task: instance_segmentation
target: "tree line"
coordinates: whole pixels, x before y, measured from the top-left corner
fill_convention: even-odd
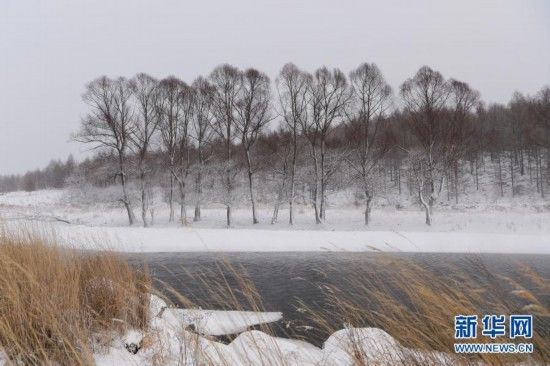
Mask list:
[[[424,65],[394,93],[376,64],[363,63],[347,74],[337,68],[322,67],[310,73],[290,63],[283,67],[273,83],[267,75],[253,68],[242,70],[227,64],[218,66],[206,77],[199,77],[190,85],[173,76],[158,80],[146,74],[139,74],[129,79],[100,77],[87,84],[82,97],[89,110],[73,138],[101,151],[94,164],[86,163],[89,170],[110,166],[111,176],[121,187],[121,201],[127,212],[129,223],[135,224],[134,199],[139,202],[142,223],[147,227],[151,185],[165,179],[171,221],[176,220],[176,207],[179,203],[179,220],[185,224],[189,219],[186,207],[194,206],[193,220],[200,221],[205,186],[215,183],[226,210],[227,225],[231,226],[232,210],[238,199],[236,189],[245,181],[253,224],[258,222],[256,193],[258,184],[268,184],[273,194],[273,222],[277,222],[279,209],[285,203],[289,209],[289,224],[294,224],[296,199],[312,206],[316,224],[326,219],[329,192],[341,188],[352,187],[360,191],[364,209],[364,223],[369,224],[373,200],[380,188],[381,180],[388,173],[401,192],[402,179],[424,209],[426,224],[432,225],[432,209],[444,191],[458,203],[462,177],[467,167],[479,190],[480,171],[488,159],[494,166],[494,184],[503,196],[508,186],[512,196],[520,193],[517,181],[527,174],[540,197],[544,198],[549,185],[550,169],[550,88],[546,87],[533,97],[516,93],[508,105],[484,105],[478,92],[465,82],[446,78],[439,72]],[[129,192],[128,184],[130,180],[139,188],[137,197]]]
[[[21,175],[16,174],[0,176],[0,192],[25,191],[29,192],[42,189],[55,188],[64,188],[67,180],[75,170],[77,164],[71,154],[66,161],[57,160],[53,160],[43,169],[37,169]]]

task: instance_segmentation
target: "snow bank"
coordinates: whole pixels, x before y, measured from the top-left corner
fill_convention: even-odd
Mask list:
[[[204,335],[216,336],[236,334],[246,331],[249,327],[267,323],[276,322],[282,319],[282,312],[229,311],[194,309],[183,309],[167,307],[163,300],[156,296],[152,295],[151,300],[151,319],[162,318],[164,323],[169,323],[170,328],[179,329],[186,329],[192,326],[195,332]]]
[[[438,252],[461,253],[505,253],[550,254],[550,234],[509,234],[487,233],[433,232],[354,231],[332,231],[250,230],[174,228],[100,227],[91,227],[75,225],[52,224],[58,237],[65,245],[88,249],[109,249],[124,252],[229,252],[326,251],[372,251],[395,252]]]
[[[191,309],[167,309],[168,311],[175,312],[174,316],[181,316],[190,324],[194,325],[196,331],[201,334],[215,336],[240,333],[246,330],[251,326],[279,321],[282,319],[282,313],[278,312],[265,312],[261,313],[248,311],[223,311],[213,310]]]
[[[436,212],[434,217],[435,223],[432,228],[425,225],[422,211],[392,210],[375,212],[368,230],[364,226],[361,210],[356,208],[330,209],[326,223],[318,225],[313,224],[311,209],[300,207],[296,213],[296,224],[291,228],[282,216],[279,224],[270,225],[271,209],[258,207],[261,224],[251,225],[249,209],[234,209],[235,228],[225,229],[225,210],[218,208],[203,208],[203,220],[184,228],[168,223],[167,210],[155,210],[155,226],[145,229],[141,227],[128,227],[124,210],[92,202],[82,206],[68,201],[63,190],[48,190],[33,192],[16,192],[0,195],[0,221],[4,220],[3,225],[15,227],[22,224],[45,233],[55,231],[64,244],[78,248],[100,249],[105,248],[123,252],[191,252],[204,251],[227,252],[251,251],[259,252],[294,251],[380,251],[472,253],[505,253],[550,254],[550,212],[535,212],[531,209],[516,207],[512,210],[485,212],[470,211]]]
[[[187,322],[182,313],[167,312],[166,303],[153,295],[151,303],[151,313],[153,317],[148,334],[132,331],[117,340],[107,352],[95,354],[95,360],[98,365],[150,365],[154,363],[169,365],[183,364],[188,365],[210,364],[215,365],[316,365],[350,366],[355,364],[360,356],[365,363],[374,364],[389,364],[402,362],[427,365],[451,364],[453,360],[452,356],[444,353],[414,350],[403,347],[392,337],[381,329],[373,328],[347,328],[336,332],[329,337],[321,349],[303,341],[274,337],[257,330],[243,332],[227,345],[211,340],[189,330],[186,326]],[[211,318],[213,322],[218,320],[222,323],[229,318],[234,319],[235,312],[229,312],[223,316],[220,311],[216,318]],[[135,355],[127,350],[129,344],[138,347]],[[246,313],[246,317],[236,317],[249,323],[252,315]]]
[[[60,203],[65,194],[65,190],[55,190],[42,190],[30,192],[19,191],[0,194],[0,204],[14,206],[41,206],[54,205]]]
[[[229,346],[209,339],[203,336],[241,333],[250,326],[281,319],[282,313],[271,313],[228,311],[218,311],[194,309],[181,309],[169,308],[163,300],[156,296],[152,295],[150,305],[150,315],[151,319],[149,332],[144,333],[132,331],[114,341],[114,345],[105,352],[93,355],[98,365],[142,365],[161,364],[165,365],[242,364],[245,356]],[[135,354],[129,352],[128,348],[138,350]],[[195,326],[193,331],[191,325]],[[201,335],[197,333],[200,329]]]
[[[333,333],[325,342],[323,348],[325,358],[330,364],[339,365],[354,365],[355,361],[353,357],[359,355],[366,364],[407,364],[430,365],[442,365],[453,364],[453,359],[451,355],[439,352],[432,352],[410,349],[402,346],[391,336],[383,330],[376,328],[347,328]]]
[[[323,350],[304,341],[273,337],[260,331],[248,331],[239,335],[234,341],[229,344],[229,348],[233,353],[235,358],[245,364],[244,360],[250,360],[252,365],[324,365],[325,357]]]

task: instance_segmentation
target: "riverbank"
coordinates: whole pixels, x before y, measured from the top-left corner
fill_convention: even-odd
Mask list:
[[[547,277],[531,264],[519,263],[513,275],[494,273],[482,262],[473,262],[472,267],[447,266],[442,269],[455,273],[452,281],[440,273],[441,269],[423,265],[403,256],[384,254],[374,262],[350,253],[354,260],[346,263],[347,275],[336,276],[334,270],[342,265],[337,262],[323,264],[321,268],[310,268],[319,275],[315,280],[295,277],[294,281],[312,283],[321,290],[322,297],[317,307],[311,305],[304,293],[294,299],[312,332],[323,336],[319,345],[306,342],[295,332],[301,325],[285,317],[285,312],[267,310],[255,278],[239,263],[221,261],[208,267],[180,268],[198,283],[198,292],[176,287],[158,276],[158,268],[143,263],[131,267],[128,258],[112,252],[85,252],[60,246],[33,235],[3,231],[0,240],[0,289],[2,305],[0,309],[0,349],[4,363],[19,362],[34,364],[52,363],[78,365],[155,365],[159,364],[324,365],[408,364],[445,365],[484,362],[545,364],[548,360],[549,338],[544,332],[549,315],[540,294],[548,293]],[[457,314],[482,314],[487,308],[503,314],[527,313],[534,315],[536,324],[532,341],[535,352],[529,355],[454,355],[452,346],[455,342],[451,319]],[[279,278],[277,273],[264,266],[264,271],[274,285]],[[287,337],[281,338],[275,328],[287,329]],[[166,296],[164,300],[149,294],[160,291]],[[189,284],[184,276],[176,275],[178,279]]]
[[[379,209],[373,212],[372,223],[367,227],[362,223],[363,214],[358,207],[337,207],[328,209],[325,223],[315,225],[310,207],[297,206],[295,224],[291,227],[287,221],[288,212],[282,207],[278,223],[270,224],[271,209],[258,205],[259,224],[251,225],[249,208],[235,208],[233,212],[233,227],[225,228],[225,211],[223,207],[205,207],[202,211],[202,220],[198,222],[188,221],[185,225],[175,222],[170,223],[166,206],[162,205],[155,210],[154,225],[144,229],[138,223],[129,228],[123,209],[117,205],[98,202],[76,203],[66,190],[32,192],[14,192],[0,196],[0,221],[12,230],[30,230],[39,235],[55,235],[62,245],[86,249],[109,249],[122,252],[265,252],[352,251],[477,253],[550,254],[550,213],[544,207],[514,203],[478,206],[437,207],[434,213],[434,224],[430,227],[424,224],[422,210]]]

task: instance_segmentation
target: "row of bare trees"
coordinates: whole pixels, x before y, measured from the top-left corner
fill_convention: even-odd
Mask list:
[[[121,201],[126,208],[130,225],[136,221],[127,187],[127,162],[131,154],[136,162],[140,187],[141,214],[143,225],[147,226],[148,181],[151,168],[148,162],[153,149],[160,149],[165,157],[164,166],[169,174],[169,192],[170,222],[175,218],[174,207],[175,195],[179,193],[180,209],[180,219],[183,224],[187,221],[186,198],[192,164],[197,166],[195,182],[198,195],[195,204],[194,220],[200,220],[201,210],[202,169],[210,157],[204,148],[214,140],[219,147],[223,146],[223,163],[227,213],[227,224],[231,225],[231,207],[235,174],[233,152],[237,145],[242,148],[246,157],[254,222],[258,223],[254,195],[254,170],[251,155],[251,151],[263,128],[272,120],[270,80],[266,75],[254,69],[243,71],[229,65],[222,65],[214,70],[208,79],[200,77],[190,86],[175,77],[169,77],[159,81],[146,74],[139,74],[131,79],[100,77],[87,85],[83,99],[89,107],[89,113],[82,121],[80,131],[73,137],[79,141],[91,144],[96,148],[115,152],[118,164],[118,170],[115,175],[122,188]]]
[[[510,160],[513,195],[515,166],[520,165],[520,174],[524,174],[524,155],[535,164],[537,190],[543,197],[548,181],[549,121],[550,89],[544,89],[535,97],[515,96],[509,106],[483,106],[478,92],[464,82],[444,78],[440,73],[425,66],[402,84],[396,97],[376,64],[363,63],[346,76],[341,70],[322,67],[310,74],[289,63],[284,66],[272,86],[268,76],[256,69],[240,70],[228,64],[216,67],[208,77],[199,77],[190,85],[172,76],[159,81],[143,73],[130,79],[101,77],[87,84],[83,98],[89,110],[74,138],[104,151],[109,151],[116,160],[117,167],[114,177],[120,184],[122,191],[120,200],[126,209],[130,225],[136,221],[127,182],[131,175],[138,182],[142,222],[147,227],[148,195],[153,177],[167,172],[170,221],[175,221],[175,203],[180,202],[180,222],[187,223],[188,192],[193,191],[194,221],[200,220],[205,167],[216,166],[224,193],[227,225],[231,225],[236,179],[245,167],[253,223],[259,223],[255,193],[257,170],[270,170],[277,183],[272,222],[277,222],[280,205],[288,203],[290,224],[294,224],[297,181],[305,181],[297,167],[305,167],[309,202],[313,208],[316,223],[322,223],[326,216],[328,190],[338,184],[357,184],[364,197],[364,221],[368,226],[380,167],[391,161],[400,177],[403,163],[414,182],[414,189],[426,214],[426,224],[431,225],[433,208],[445,185],[454,187],[455,198],[458,203],[461,165],[468,160],[477,172],[484,153],[491,153],[491,159],[500,162],[506,154]],[[343,166],[350,172],[348,181],[343,183]]]

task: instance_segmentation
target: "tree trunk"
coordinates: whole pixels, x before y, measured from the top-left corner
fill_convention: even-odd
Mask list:
[[[228,121],[226,130],[227,135],[226,140],[226,147],[227,155],[226,157],[227,161],[226,174],[227,202],[227,227],[231,227],[231,215],[232,193],[231,170],[232,153],[231,148],[231,125]]]
[[[253,183],[253,174],[250,153],[248,149],[245,149],[245,153],[247,164],[248,171],[249,191],[251,201],[252,211],[252,220],[253,224],[258,224],[258,222],[256,210],[256,206],[254,194]]]
[[[319,210],[319,198],[318,200],[319,194],[319,182],[316,181],[314,187],[312,200],[313,204],[315,219],[316,224],[320,224],[322,223]]]
[[[145,179],[145,174],[142,169],[140,174],[141,190],[141,214],[143,223],[143,227],[148,227],[147,214],[148,209],[147,204],[146,184]]]
[[[201,220],[201,211],[202,189],[202,170],[201,166],[199,166],[199,170],[197,174],[197,187],[196,189],[197,195],[193,221],[197,222]]]
[[[455,203],[458,204],[459,187],[458,186],[458,161],[455,161],[454,166],[454,177],[455,199]]]
[[[271,224],[275,224],[278,220],[278,218],[279,208],[283,198],[285,186],[286,184],[286,178],[287,172],[286,163],[285,161],[285,165],[283,168],[283,173],[282,182],[278,192],[277,198],[274,207],[273,214],[271,222]]]
[[[511,152],[510,155],[510,168],[511,180],[511,184],[512,198],[515,194],[514,189],[514,171],[513,160],[513,156]]]
[[[226,215],[227,223],[227,227],[230,227],[231,225],[231,206],[228,205],[226,209]]]
[[[232,194],[231,173],[229,166],[227,168],[226,175],[226,180],[227,198],[226,196],[227,201],[226,206],[227,204],[227,219],[226,223],[229,228],[231,225],[231,208]],[[228,159],[228,164],[230,163]]]
[[[421,203],[423,206],[425,210],[425,224],[429,226],[431,226],[432,222],[431,215],[431,204],[425,200],[424,196],[423,195],[423,190],[424,186],[423,184],[419,184],[419,196]]]
[[[525,173],[524,164],[524,154],[523,149],[524,148],[520,149],[520,173],[522,177]]]
[[[425,221],[426,225],[431,226],[432,222],[431,215],[431,210],[429,205],[424,205],[425,211]]]
[[[292,225],[294,224],[294,214],[293,207],[295,192],[295,180],[296,164],[297,146],[296,131],[294,131],[293,138],[293,151],[291,171],[290,193],[289,202],[289,224]]]
[[[545,182],[547,185],[550,179],[550,149],[546,148],[546,177]]]
[[[314,165],[314,179],[315,179],[312,199],[316,224],[321,224],[321,218],[319,212],[319,187],[320,183],[319,174],[319,169],[315,146],[312,142],[312,154]]]
[[[313,195],[312,200],[313,198],[313,204],[315,219],[316,224],[322,224],[319,213],[318,200],[318,188],[317,183],[314,188]]]
[[[539,175],[538,173],[540,180],[540,187],[541,197],[543,198],[545,197],[544,184],[545,184],[543,171],[542,170],[542,160],[539,153],[537,148],[537,158],[539,162],[538,164],[539,166]],[[548,165],[548,160],[547,163]]]
[[[369,190],[365,190],[366,200],[366,205],[364,214],[365,226],[368,226],[370,222],[371,204],[372,199],[372,195],[370,194]]]
[[[185,183],[183,182],[181,183],[180,184],[180,221],[181,225],[186,225],[187,223],[186,199],[185,188]]]
[[[476,155],[475,164],[475,174],[476,190],[479,190],[479,172],[478,174],[479,164],[478,158]]]
[[[197,196],[196,201],[193,221],[201,221],[201,211],[202,189],[202,174],[203,162],[202,149],[199,143],[198,152],[198,158],[199,158],[197,175],[196,186],[196,192]]]
[[[278,219],[278,215],[280,203],[281,202],[277,200],[275,203],[272,217],[271,222],[271,224],[273,224],[277,223]]]
[[[448,201],[450,201],[450,195],[451,195],[449,183],[450,182],[450,178],[449,180],[448,177],[449,174],[447,169],[445,169],[445,175],[447,176],[446,183],[447,200]]]
[[[145,192],[142,192],[142,209],[141,216],[142,214],[143,227],[148,227],[147,216],[147,206],[145,202],[146,198],[145,196]]]
[[[278,217],[279,209],[282,197],[282,188],[279,192],[277,199],[275,203],[272,217],[271,224],[273,224],[277,223],[278,219]]]
[[[501,161],[500,154],[498,154],[498,175],[501,197],[504,197],[503,183],[502,174],[502,166]]]
[[[169,218],[169,222],[173,222],[174,220],[174,203],[173,205],[174,197],[174,179],[171,173],[170,176],[170,182],[169,201],[169,207],[170,211]]]
[[[227,191],[227,226],[230,227],[231,225],[231,203],[232,197],[231,199],[232,192],[231,181],[231,177],[230,175],[231,173],[229,168],[227,168],[227,175],[226,179]]]
[[[135,221],[135,216],[133,211],[131,205],[126,185],[126,177],[124,169],[124,163],[123,158],[121,155],[119,158],[119,163],[121,182],[122,189],[123,195],[123,203],[127,211],[129,221],[129,225],[133,225]]]
[[[532,168],[531,161],[531,150],[528,150],[527,155],[527,160],[529,176],[529,183],[532,184],[533,180]]]
[[[194,215],[194,219],[192,220],[196,222],[201,220],[201,208],[198,204],[196,207],[195,205]]]
[[[400,196],[402,192],[401,183],[401,170],[399,166],[397,166],[397,173],[398,189],[399,194]]]
[[[539,164],[538,151],[539,150],[535,149],[535,175],[536,189],[540,194],[540,185],[541,181],[539,178]]]
[[[325,202],[326,196],[326,192],[325,169],[325,142],[323,137],[321,140],[321,145],[320,168],[320,191],[321,189],[320,196],[320,219],[325,221],[326,217],[326,200]]]
[[[295,190],[295,165],[293,164],[291,179],[291,184],[289,202],[289,224],[292,225],[294,224],[294,213],[293,206]]]

